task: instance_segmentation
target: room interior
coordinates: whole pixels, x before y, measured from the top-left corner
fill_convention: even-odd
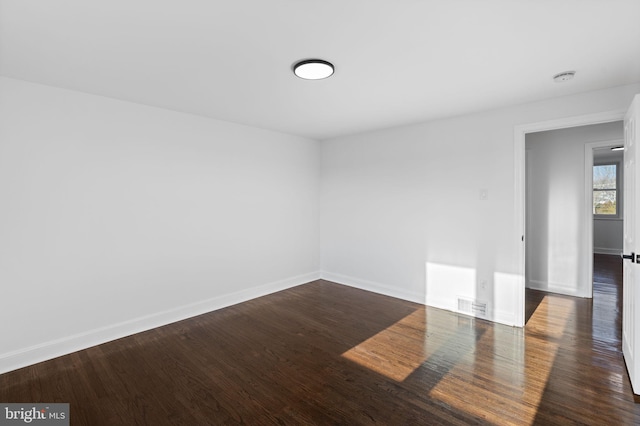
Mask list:
[[[146,339],[165,326],[184,331],[179,321],[200,321],[199,316],[248,309],[304,290],[309,282],[342,295],[371,329],[344,339],[354,348],[413,313],[422,315],[421,333],[428,334],[426,319],[446,312],[459,329],[469,330],[460,343],[470,345],[470,336],[488,336],[513,348],[513,365],[536,363],[525,350],[525,288],[573,297],[546,300],[540,310],[562,322],[562,330],[582,336],[562,311],[581,312],[591,301],[582,246],[576,251],[584,215],[568,227],[556,216],[554,242],[526,238],[520,211],[517,130],[575,120],[601,129],[577,135],[575,145],[622,138],[621,121],[640,87],[640,34],[638,1],[566,2],[550,11],[548,5],[492,1],[454,5],[443,2],[293,2],[285,0],[231,4],[188,2],[115,1],[97,5],[75,0],[57,2],[0,0],[0,283],[0,373],[10,374],[67,356],[82,359],[123,338]],[[332,76],[313,81],[298,77],[293,70],[298,62],[316,58],[332,63]],[[621,391],[626,394],[623,419],[639,419],[620,352],[612,352]],[[554,265],[542,264],[524,269],[524,247],[538,242],[542,251],[558,250]],[[550,179],[564,210],[581,201],[584,190],[576,180],[578,194]],[[513,419],[496,411],[492,420],[475,411],[440,418],[443,423]],[[400,311],[379,322],[359,302]],[[572,153],[540,154],[545,168]],[[527,133],[526,144],[545,133],[581,131],[568,129]],[[548,383],[539,383],[538,407],[543,407]],[[355,405],[344,415],[326,421],[345,421],[358,410]],[[525,423],[534,424],[538,412],[528,412]],[[531,378],[523,367],[523,388]],[[557,365],[552,357],[546,375]]]

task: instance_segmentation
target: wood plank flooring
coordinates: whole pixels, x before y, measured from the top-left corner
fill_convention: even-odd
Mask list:
[[[541,424],[640,424],[640,405],[635,405],[620,350],[621,265],[614,257],[596,258],[594,300],[582,299],[528,291],[528,321],[525,329],[503,326],[323,281],[315,282],[1,375],[0,402],[70,402],[72,425],[343,424],[347,425],[466,424],[524,425]]]

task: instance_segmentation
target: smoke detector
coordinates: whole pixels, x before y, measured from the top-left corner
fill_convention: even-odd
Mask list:
[[[569,81],[569,80],[573,79],[576,73],[575,71],[566,71],[557,74],[553,76],[553,80],[557,83]]]

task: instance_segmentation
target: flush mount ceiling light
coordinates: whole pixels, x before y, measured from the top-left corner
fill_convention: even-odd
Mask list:
[[[575,71],[567,71],[560,73],[553,76],[553,79],[556,83],[565,82],[569,80],[573,79],[576,73]]]
[[[308,80],[315,80],[324,79],[331,76],[334,72],[334,67],[330,62],[318,59],[308,59],[296,63],[293,68],[294,73],[297,77]]]

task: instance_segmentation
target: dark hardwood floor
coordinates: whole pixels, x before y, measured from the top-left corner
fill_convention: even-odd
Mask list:
[[[70,402],[72,425],[343,424],[459,424],[598,424],[640,424],[640,405],[635,405],[620,350],[621,269],[618,259],[596,259],[594,300],[567,297],[531,291],[528,295],[529,320],[524,330],[495,324],[327,282],[318,281],[1,375],[0,380],[0,402]]]

